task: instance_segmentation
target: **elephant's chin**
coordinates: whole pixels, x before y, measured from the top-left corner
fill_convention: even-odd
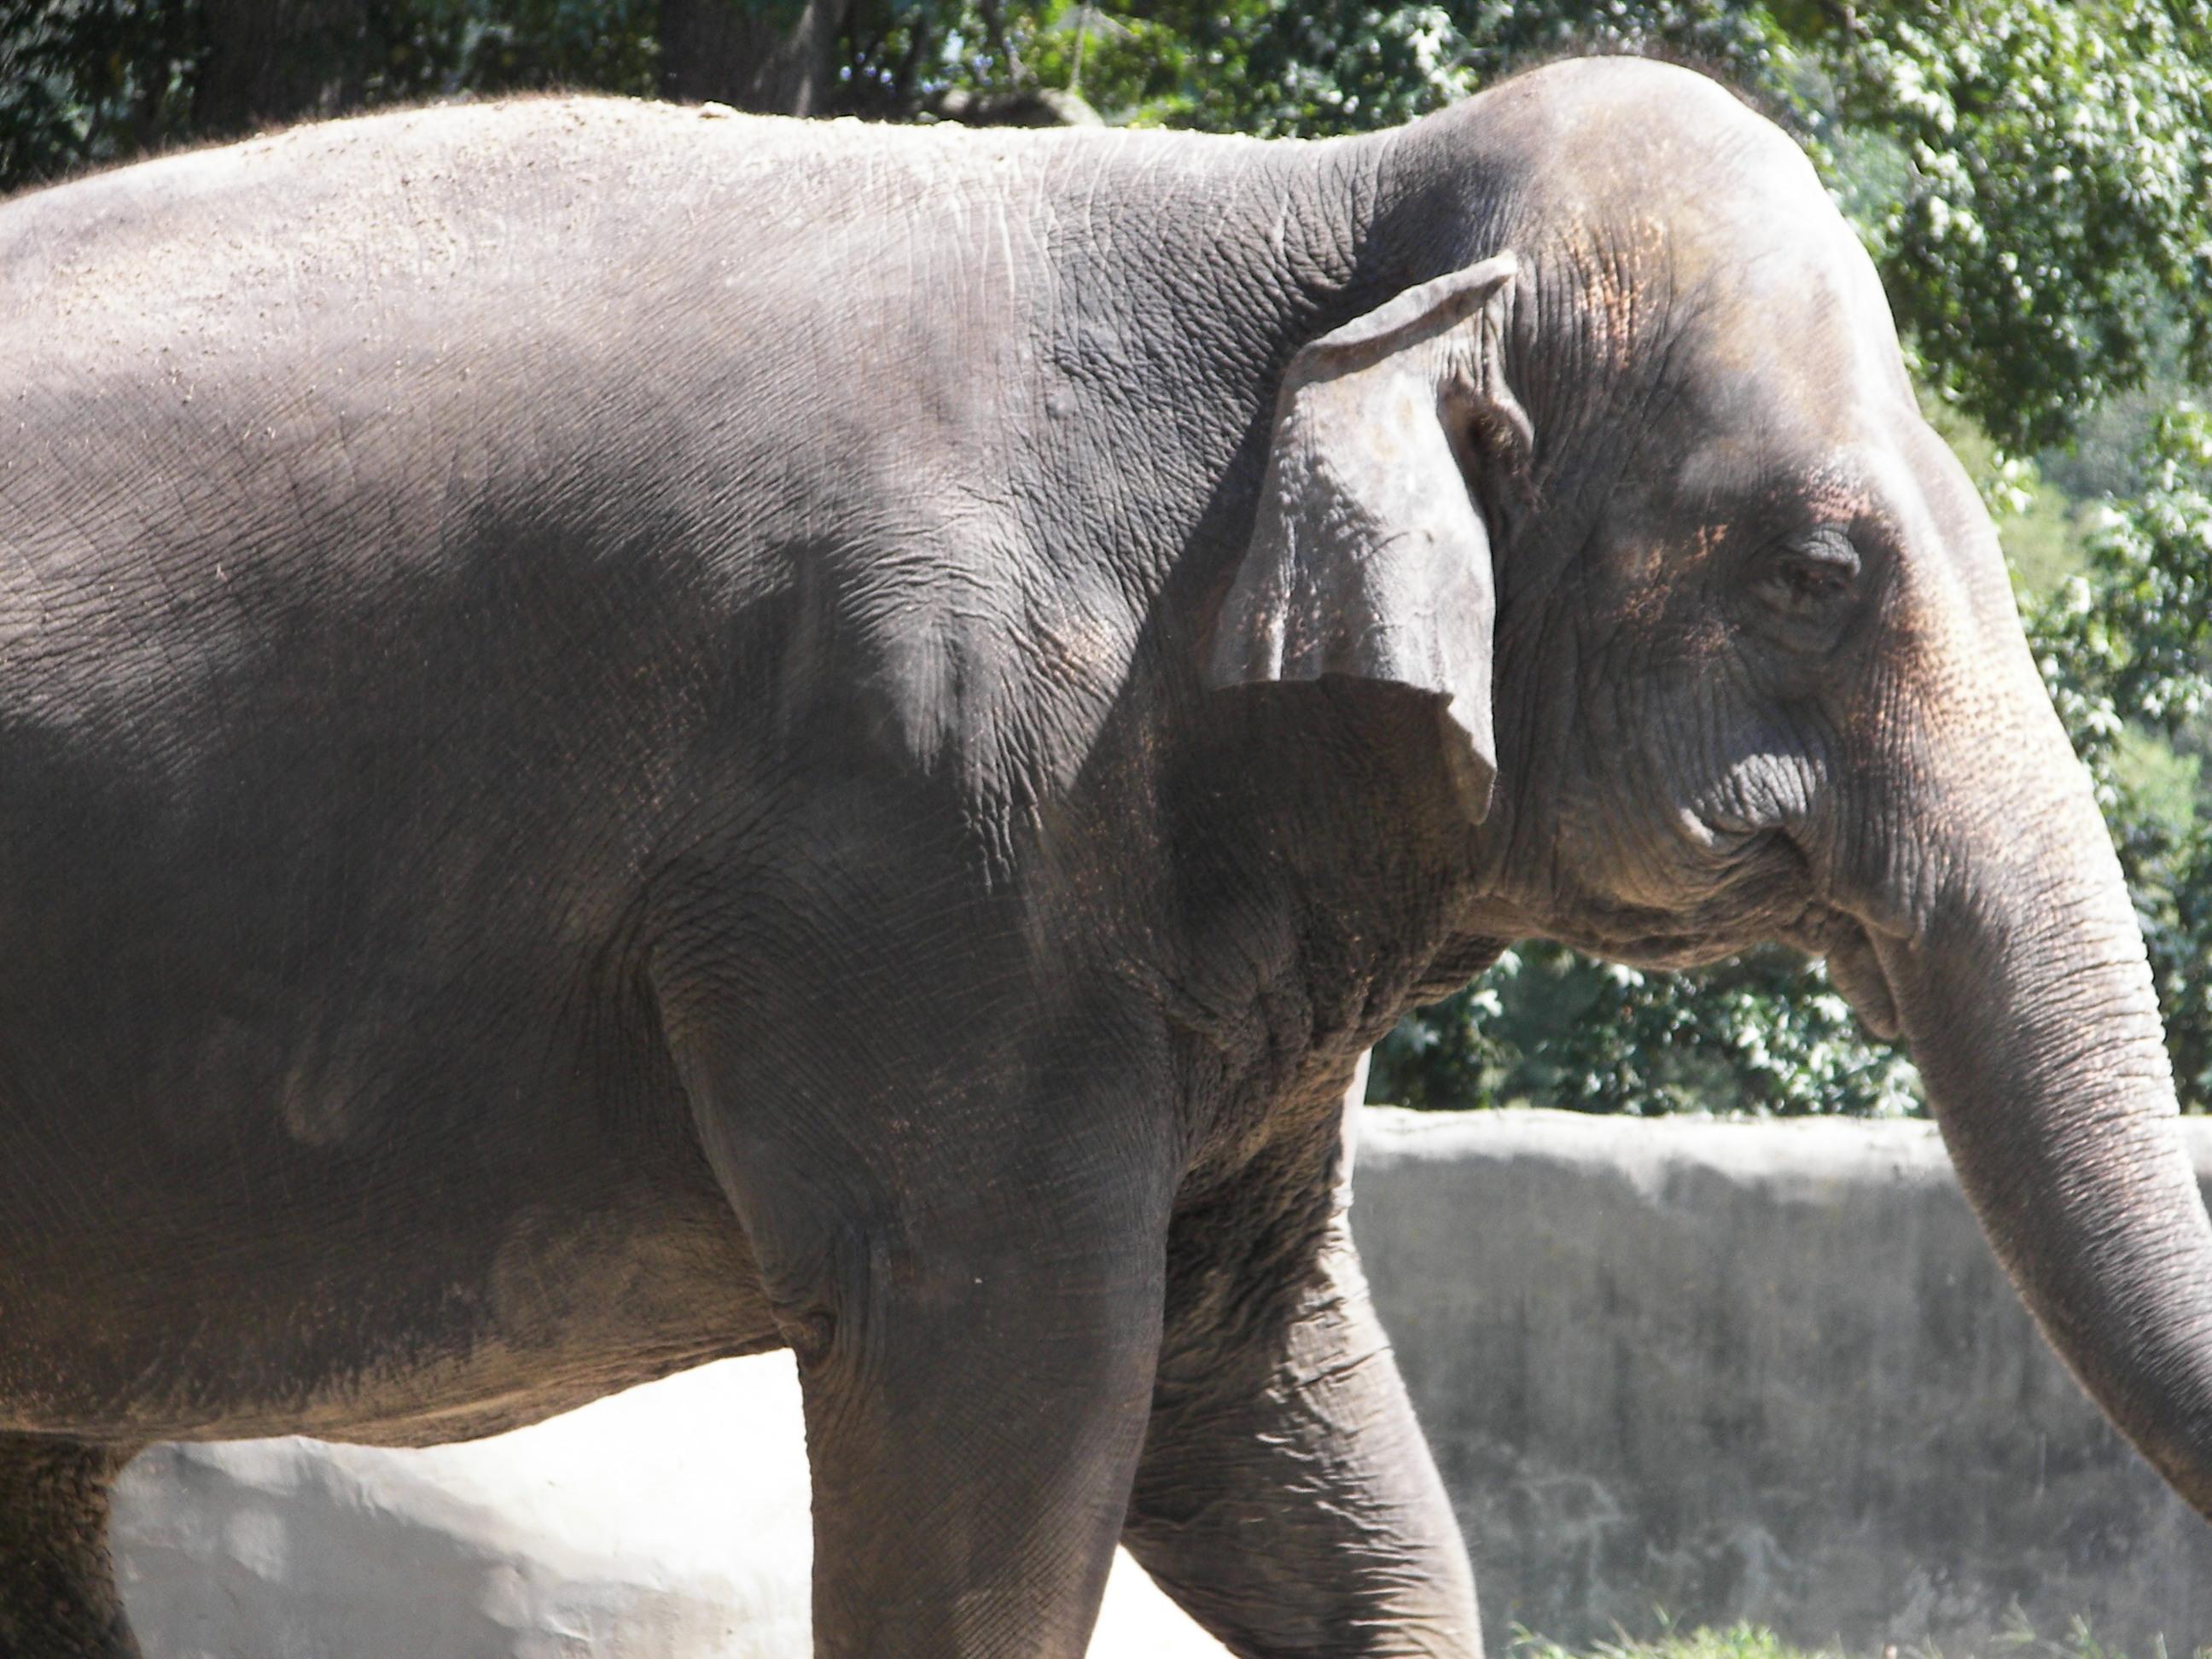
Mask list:
[[[1867,928],[1856,919],[1825,907],[1781,932],[1783,940],[1812,956],[1825,958],[1831,980],[1864,1028],[1879,1041],[1896,1042],[1904,1030],[1890,984]],[[1776,937],[1773,930],[1761,929],[1741,935],[1643,936],[1631,939],[1606,939],[1594,945],[1572,939],[1565,942],[1635,967],[1666,971],[1704,965]]]

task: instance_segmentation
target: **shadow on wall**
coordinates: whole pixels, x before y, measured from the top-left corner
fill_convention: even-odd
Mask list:
[[[2136,1653],[2212,1646],[2212,1529],[2178,1500],[2091,1406],[2037,1334],[1974,1224],[1931,1123],[1819,1121],[1762,1124],[1604,1118],[1552,1112],[1418,1114],[1382,1109],[1368,1114],[1352,1215],[1371,1284],[1475,1558],[1488,1637],[1497,1645],[1516,1623],[1576,1644],[1651,1632],[1660,1606],[1683,1626],[1757,1620],[1801,1643],[1988,1652],[2017,1606],[2040,1634],[2059,1638],[2081,1615],[2106,1644]],[[2201,1176],[2212,1170],[2212,1120],[2184,1125]]]

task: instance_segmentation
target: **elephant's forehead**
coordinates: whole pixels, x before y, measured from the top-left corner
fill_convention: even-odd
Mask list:
[[[1829,418],[1839,401],[1911,402],[1893,319],[1872,263],[1824,194],[1797,190],[1785,179],[1722,199],[1682,199],[1656,193],[1636,204],[1579,200],[1535,257],[1570,295],[1575,325],[1597,357],[1636,379],[1656,375],[1668,404],[1692,405],[1703,418],[1798,425]]]
[[[1899,501],[1919,494],[1894,447],[1863,423],[1827,422],[1828,430],[1798,438],[1748,420],[1737,428],[1710,434],[1690,447],[1674,469],[1667,495],[1669,507],[1686,507],[1701,523],[1724,524],[1749,514],[1763,522],[1847,523],[1869,516],[1895,517]]]
[[[1723,442],[1754,443],[1768,448],[1835,447],[1856,441],[1915,407],[1891,316],[1873,271],[1855,246],[1836,253],[1800,247],[1771,251],[1713,276],[1671,316],[1666,362],[1673,393],[1700,416],[1696,428]]]

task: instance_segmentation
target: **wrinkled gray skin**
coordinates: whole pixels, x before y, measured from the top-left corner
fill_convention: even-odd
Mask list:
[[[1969,1194],[2038,1317],[2107,1412],[2194,1504],[2212,1505],[2212,1240],[2168,1121],[2174,1106],[2142,951],[2104,831],[2024,648],[1992,532],[1960,469],[1918,418],[1874,274],[1790,144],[1686,72],[1616,61],[1554,66],[1396,133],[1304,146],[1146,133],[997,134],[801,126],[593,100],[436,109],[306,130],[70,184],[0,207],[0,1653],[127,1654],[101,1537],[108,1474],[140,1442],[291,1431],[404,1444],[495,1431],[710,1357],[790,1345],[801,1359],[816,1486],[817,1645],[831,1655],[1079,1653],[1117,1538],[1237,1652],[1473,1654],[1480,1644],[1467,1561],[1331,1201],[1341,1096],[1358,1055],[1414,1000],[1460,984],[1507,939],[1542,933],[1637,963],[1687,963],[1774,938],[1822,951],[1869,1022],[1910,1036]]]

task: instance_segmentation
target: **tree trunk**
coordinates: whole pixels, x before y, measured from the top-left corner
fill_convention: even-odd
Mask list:
[[[839,34],[850,8],[850,0],[662,0],[660,90],[665,97],[683,101],[714,100],[753,112],[805,116],[823,114],[831,106],[837,84]]]

